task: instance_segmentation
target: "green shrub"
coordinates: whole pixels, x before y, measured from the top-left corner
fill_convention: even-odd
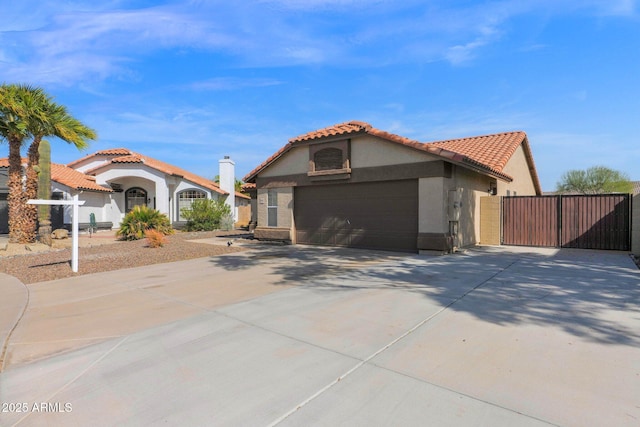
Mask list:
[[[133,208],[125,217],[121,223],[117,234],[121,240],[137,240],[145,237],[145,231],[151,229],[156,230],[166,235],[174,232],[171,226],[169,218],[165,215],[154,209],[140,205]]]
[[[186,231],[209,231],[219,229],[224,218],[231,215],[230,207],[225,203],[223,199],[198,199],[193,201],[190,208],[183,208],[181,211],[182,216],[187,220]]]

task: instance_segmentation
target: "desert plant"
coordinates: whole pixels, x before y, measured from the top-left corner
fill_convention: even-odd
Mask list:
[[[148,247],[154,248],[163,247],[167,240],[165,234],[157,230],[152,229],[148,229],[145,233],[145,238],[146,236]]]
[[[234,226],[234,221],[235,223],[233,216],[229,213],[230,214],[226,214],[221,218],[220,225],[220,230],[225,231],[229,231],[233,230]]]
[[[187,219],[186,231],[208,231],[220,229],[223,218],[231,215],[230,207],[220,198],[218,199],[199,199],[193,201],[190,208],[183,208],[181,212],[182,216]]]
[[[38,175],[38,182],[37,193],[38,199],[48,200],[51,199],[51,172],[50,149],[50,143],[46,140],[42,140],[39,145],[39,163],[37,171]],[[51,246],[52,242],[51,237],[50,205],[38,205],[38,239],[40,242]]]
[[[142,205],[134,207],[124,218],[117,233],[118,237],[122,240],[135,240],[142,239],[145,235],[146,231],[152,229],[162,233],[166,235],[174,233],[169,218],[165,215],[156,210]]]

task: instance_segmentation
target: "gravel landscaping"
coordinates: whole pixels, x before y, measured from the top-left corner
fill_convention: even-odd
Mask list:
[[[83,236],[79,249],[79,273],[73,273],[70,266],[71,252],[69,239],[63,243],[55,242],[53,249],[42,245],[35,245],[26,251],[23,245],[17,249],[10,246],[4,251],[0,250],[0,271],[13,276],[27,284],[87,274],[189,259],[214,256],[229,253],[243,251],[241,247],[236,246],[216,245],[193,242],[189,240],[209,238],[231,234],[227,232],[178,232],[167,237],[167,242],[163,247],[155,248],[148,247],[146,239],[135,241],[118,241],[110,236],[105,239],[94,235],[92,241]],[[69,247],[60,248],[55,245]]]

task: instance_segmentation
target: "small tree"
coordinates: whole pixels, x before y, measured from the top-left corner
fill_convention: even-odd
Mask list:
[[[219,198],[217,199],[198,199],[193,201],[190,208],[183,208],[181,211],[182,216],[187,219],[186,231],[208,231],[220,229],[224,218],[231,215],[230,207],[225,203],[223,199]]]
[[[596,194],[611,193],[630,193],[634,190],[627,174],[601,166],[596,166],[583,170],[571,170],[565,173],[557,184],[557,192],[562,193]]]

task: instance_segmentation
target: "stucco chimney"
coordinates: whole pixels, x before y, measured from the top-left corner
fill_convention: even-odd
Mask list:
[[[231,160],[229,156],[224,156],[224,158],[219,161],[219,166],[220,188],[230,194],[229,195],[226,200],[226,204],[230,206],[234,221],[237,221],[237,215],[235,207],[235,163]]]

